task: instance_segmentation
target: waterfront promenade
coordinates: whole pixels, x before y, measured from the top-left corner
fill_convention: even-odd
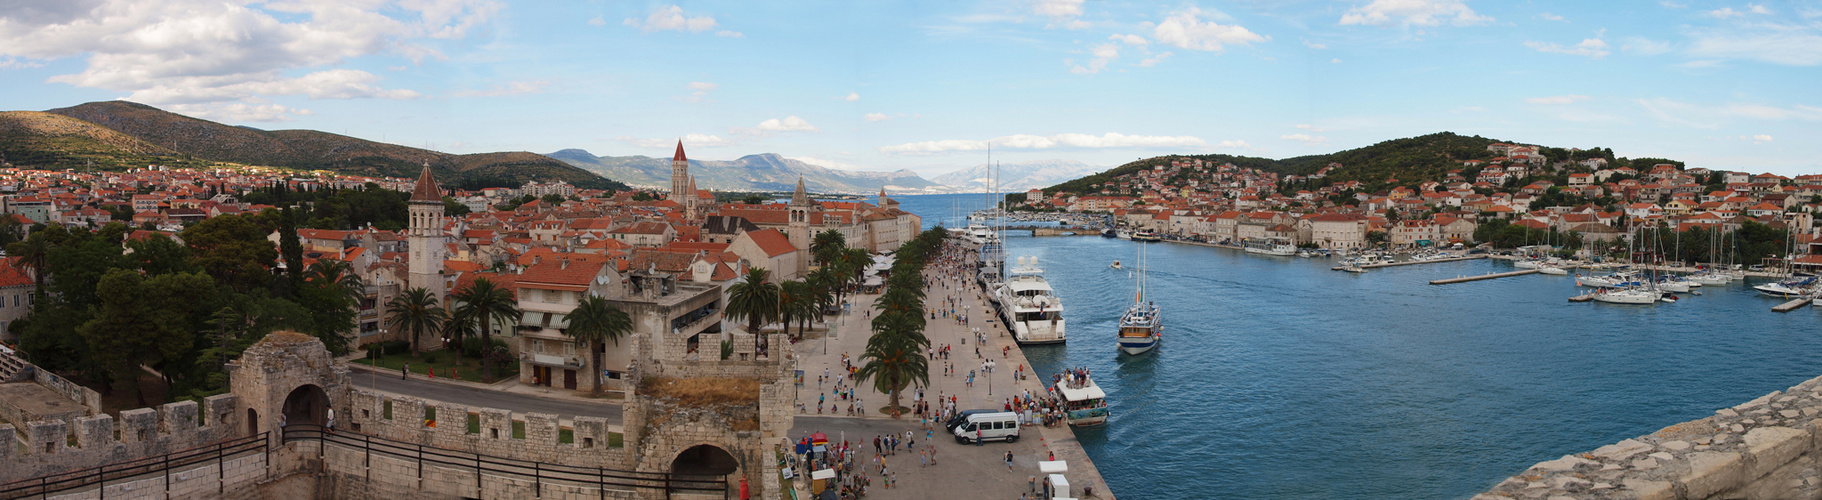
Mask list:
[[[979,266],[968,252],[968,262],[958,264],[934,258],[926,270],[928,308],[953,309],[968,316],[966,323],[940,313],[928,320],[925,333],[934,348],[951,347],[950,357],[931,360],[929,386],[923,390],[927,399],[955,397],[957,409],[1002,408],[1014,394],[1041,396],[1051,373],[1030,373],[1030,364],[999,321],[988,322],[991,312],[977,284],[962,270]],[[922,432],[917,432],[917,447],[937,446],[939,466],[923,471],[915,451],[888,459],[901,485],[886,491],[875,478],[868,498],[932,498],[931,494],[948,492],[967,497],[1017,499],[1031,476],[1041,476],[1036,463],[1054,453],[1057,460],[1068,461],[1068,478],[1076,496],[1082,496],[1084,485],[1093,489],[1093,498],[1110,499],[1114,497],[1067,425],[1055,427],[1024,426],[1019,443],[992,442],[983,446],[961,445],[937,428],[934,443],[927,443]],[[795,439],[816,431],[827,432],[832,440],[842,439],[837,432],[848,432],[846,440],[867,442],[875,435],[918,428],[918,418],[907,414],[901,422],[876,413],[889,399],[868,383],[857,386],[842,376],[842,388],[851,388],[867,409],[866,419],[848,417],[846,409],[854,401],[842,401],[833,418],[853,421],[853,425],[832,426],[827,418],[816,418],[819,393],[830,403],[844,353],[859,367],[870,330],[868,324],[874,295],[850,295],[847,313],[830,321],[829,336],[804,340],[793,349],[799,356],[798,368],[804,371],[804,384],[798,391],[799,419],[790,436]],[[1001,460],[1008,449],[1014,452],[1013,471],[1007,472]],[[913,407],[917,392],[914,388],[903,393],[901,404]],[[981,373],[983,362],[991,359],[997,366],[991,373]],[[1014,372],[1022,365],[1030,377],[1014,381]],[[972,388],[966,382],[970,369],[978,373]],[[946,376],[943,369],[952,364],[955,373]],[[987,342],[976,341],[976,327]],[[817,385],[826,368],[829,379]],[[826,404],[822,417],[831,417]]]

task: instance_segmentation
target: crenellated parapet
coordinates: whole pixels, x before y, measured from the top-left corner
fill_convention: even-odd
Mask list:
[[[200,405],[193,401],[170,403],[156,407],[122,411],[118,420],[107,414],[76,418],[73,422],[61,420],[28,421],[21,430],[10,424],[0,424],[0,462],[8,465],[0,468],[0,483],[83,469],[102,465],[208,446],[223,440],[242,436],[245,429],[235,414],[238,400],[233,394],[210,396]]]
[[[443,402],[429,402],[417,398],[385,395],[357,388],[351,390],[345,420],[338,422],[338,428],[374,437],[421,444],[428,447],[520,460],[589,467],[630,468],[625,448],[611,447],[612,433],[605,418],[584,416],[568,417],[530,412],[515,420],[510,410],[469,406]]]

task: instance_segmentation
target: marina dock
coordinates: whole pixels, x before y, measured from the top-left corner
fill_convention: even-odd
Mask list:
[[[1772,307],[1772,311],[1782,313],[1791,311],[1811,304],[1814,299],[1806,298],[1800,298]]]
[[[1485,275],[1469,276],[1429,281],[1430,285],[1443,285],[1494,279],[1532,274],[1539,272],[1537,269],[1522,270],[1502,273],[1494,273]]]
[[[1403,261],[1399,262],[1363,265],[1359,266],[1360,269],[1372,269],[1401,266],[1437,263],[1454,262],[1470,260],[1485,259],[1488,255],[1482,254],[1440,259]],[[1338,266],[1330,268],[1332,270],[1343,271],[1345,266]]]

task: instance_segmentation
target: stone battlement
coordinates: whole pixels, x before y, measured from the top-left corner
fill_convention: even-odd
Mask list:
[[[1822,495],[1822,391],[1822,376],[1730,408],[1719,409],[1714,416],[1669,426],[1653,433],[1536,465],[1477,496],[1476,500],[1551,498],[1561,497],[1600,499],[1733,499],[1816,498]]]
[[[62,420],[32,421],[19,430],[10,424],[0,424],[0,462],[8,465],[0,468],[0,483],[70,471],[212,445],[222,440],[241,436],[244,430],[236,416],[237,400],[235,395],[225,394],[206,398],[203,406],[189,400],[156,407],[121,411],[119,420],[108,414],[76,418],[73,424]]]

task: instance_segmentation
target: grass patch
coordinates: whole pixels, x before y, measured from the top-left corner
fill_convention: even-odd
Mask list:
[[[705,406],[709,405],[757,403],[761,384],[756,380],[750,379],[704,377],[683,379],[666,377],[649,377],[642,380],[639,392],[690,406]]]
[[[515,439],[525,439],[525,422],[518,420],[514,420],[512,423],[511,437]]]
[[[467,415],[467,426],[466,434],[480,434],[480,427],[479,414],[472,414]]]
[[[411,375],[419,377],[429,377],[433,371],[437,378],[456,378],[465,381],[486,383],[482,378],[484,370],[479,359],[473,358],[457,358],[454,352],[434,352],[415,356],[408,353],[381,356],[377,359],[358,358],[352,362],[377,367],[383,373],[398,373],[409,363]],[[502,366],[495,366],[496,373],[501,380],[517,375],[517,363],[507,363]]]
[[[384,419],[391,420],[393,419],[393,402],[389,400],[385,400],[383,404],[383,408],[382,415]]]
[[[622,448],[624,445],[624,435],[621,433],[608,432],[608,447],[613,448]]]
[[[560,428],[558,435],[558,443],[563,444],[574,444],[574,434],[572,429],[566,428]]]

